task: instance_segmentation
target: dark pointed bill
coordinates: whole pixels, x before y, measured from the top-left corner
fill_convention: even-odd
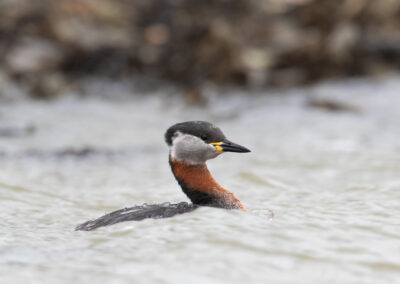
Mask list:
[[[218,152],[229,152],[244,153],[251,152],[250,150],[245,147],[238,144],[232,142],[228,140],[223,140],[225,141],[219,142],[209,143],[212,145],[216,148]]]

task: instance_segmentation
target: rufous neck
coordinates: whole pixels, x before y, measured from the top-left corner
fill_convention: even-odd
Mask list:
[[[193,204],[216,207],[231,209],[240,209],[245,210],[245,209],[241,202],[237,199],[233,193],[227,190],[217,183],[217,182],[212,176],[205,163],[198,165],[191,165],[181,161],[170,159],[170,163],[173,174],[185,193],[192,202]]]

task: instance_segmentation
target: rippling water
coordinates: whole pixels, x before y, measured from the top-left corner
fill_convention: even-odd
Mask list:
[[[374,82],[358,81],[324,84],[309,88],[268,94],[256,93],[244,98],[238,90],[230,91],[229,96],[211,97],[209,108],[188,108],[175,98],[158,95],[115,100],[88,98],[81,100],[71,97],[51,102],[19,101],[0,105],[0,211],[2,223],[0,230],[0,283],[124,283],[398,283],[400,279],[400,95],[400,78]],[[234,192],[248,209],[247,213],[209,208],[204,208],[169,219],[122,223],[90,232],[73,232],[77,224],[116,209],[143,203],[178,202],[186,199],[170,173],[163,137],[165,129],[176,121],[202,119],[212,121],[223,129],[228,138],[252,149],[250,154],[227,153],[209,163],[210,170],[221,184]],[[342,112],[333,112],[309,106],[307,102],[313,98],[325,98],[347,103],[352,109]]]

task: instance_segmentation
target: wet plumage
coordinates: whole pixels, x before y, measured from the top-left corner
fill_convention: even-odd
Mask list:
[[[189,121],[172,125],[165,133],[165,140],[169,148],[169,161],[172,172],[186,196],[190,199],[192,203],[183,202],[174,204],[166,203],[150,205],[146,204],[123,209],[112,212],[94,220],[88,221],[76,227],[76,230],[82,230],[89,231],[99,227],[106,226],[125,221],[138,221],[149,218],[157,219],[160,218],[166,218],[193,211],[200,206],[205,206],[229,209],[240,209],[245,211],[246,209],[235,195],[217,183],[207,168],[206,161],[214,158],[225,152],[233,152],[242,153],[251,152],[246,148],[228,140],[220,129],[209,122],[201,121]]]

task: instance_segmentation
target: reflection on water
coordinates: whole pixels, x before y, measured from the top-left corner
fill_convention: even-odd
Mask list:
[[[0,211],[2,218],[0,233],[0,270],[4,283],[22,283],[32,281],[39,283],[84,283],[98,281],[102,283],[129,283],[133,281],[151,283],[273,283],[395,283],[400,271],[399,245],[400,189],[399,104],[400,79],[396,78],[380,82],[350,81],[266,96],[259,94],[243,98],[237,90],[227,97],[213,99],[208,108],[188,108],[174,99],[155,96],[110,100],[90,98],[83,100],[69,98],[51,102],[20,101],[0,106],[0,129],[24,135],[4,135],[0,137]],[[210,169],[221,184],[234,192],[248,209],[248,213],[210,208],[204,208],[170,219],[123,223],[89,232],[73,232],[77,224],[116,209],[143,203],[178,202],[186,199],[170,173],[163,135],[168,126],[177,121],[200,119],[212,121],[222,128],[227,136],[253,150],[249,155],[225,154],[209,163]],[[320,102],[329,100],[349,106],[333,110]],[[318,104],[309,102],[319,99]]]

